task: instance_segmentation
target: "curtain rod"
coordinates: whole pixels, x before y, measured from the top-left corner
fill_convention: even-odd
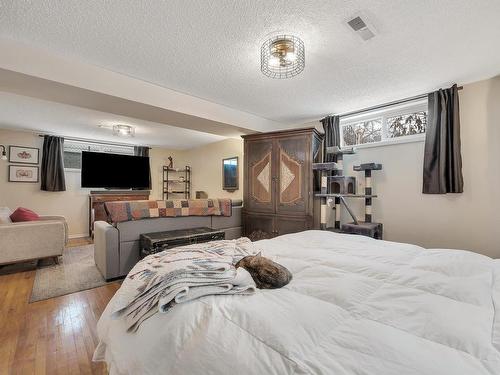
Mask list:
[[[426,98],[428,97],[428,94],[422,94],[420,95],[419,95],[403,99],[375,106],[342,114],[339,115],[340,118],[353,116],[356,115],[371,111],[385,108],[400,104],[402,104],[413,101]],[[463,90],[463,86],[460,86],[456,88],[459,90]]]
[[[66,140],[84,142],[99,144],[109,145],[122,146],[133,147],[137,145],[115,142],[109,142],[97,141],[89,139],[82,138],[70,137],[60,136]],[[39,137],[43,137],[46,135],[51,135],[52,137],[52,134],[38,134]],[[150,149],[152,148],[148,146],[142,146],[147,148]]]

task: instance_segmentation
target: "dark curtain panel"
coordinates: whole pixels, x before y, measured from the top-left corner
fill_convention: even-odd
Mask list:
[[[60,137],[44,135],[41,169],[41,190],[48,191],[65,191],[66,189],[65,183],[64,162],[63,158],[64,146],[64,138]]]
[[[325,162],[330,162],[335,161],[334,155],[328,154],[326,152],[326,147],[339,146],[340,148],[340,130],[339,123],[340,119],[339,116],[328,116],[321,120],[323,127],[325,135],[324,139],[323,154],[324,155],[323,160]]]
[[[137,156],[149,157],[149,153],[150,149],[149,147],[141,146],[134,146],[134,155]],[[150,190],[152,185],[151,180],[152,182],[151,175],[151,169],[149,172],[149,188]]]
[[[137,156],[149,157],[149,147],[139,146],[134,146],[134,155]]]
[[[455,85],[448,89],[441,89],[428,95],[428,126],[426,132],[424,160],[423,175],[423,194],[432,194],[463,193],[462,161],[461,152],[459,106],[458,87]]]

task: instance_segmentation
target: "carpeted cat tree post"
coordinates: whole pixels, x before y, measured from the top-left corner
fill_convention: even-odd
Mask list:
[[[372,163],[366,163],[353,167],[353,171],[364,171],[365,183],[365,218],[364,222],[358,222],[356,219],[355,222],[342,225],[342,232],[352,234],[359,234],[371,237],[377,239],[382,239],[383,235],[383,227],[382,223],[372,223],[372,198],[374,197],[372,189],[372,170],[382,170],[382,164]]]

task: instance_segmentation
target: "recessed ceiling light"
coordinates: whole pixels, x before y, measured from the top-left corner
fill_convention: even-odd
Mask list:
[[[291,35],[279,35],[265,41],[261,48],[261,70],[263,74],[271,78],[275,78],[279,79],[290,78],[301,73],[304,69],[305,65],[305,50],[303,41],[298,37]]]

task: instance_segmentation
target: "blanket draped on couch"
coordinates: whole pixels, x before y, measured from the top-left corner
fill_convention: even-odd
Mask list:
[[[155,200],[123,201],[114,201],[105,203],[105,209],[108,215],[108,221],[112,223],[162,217],[195,216],[226,216],[228,217],[232,215],[232,208],[231,199],[180,199],[176,200]]]

